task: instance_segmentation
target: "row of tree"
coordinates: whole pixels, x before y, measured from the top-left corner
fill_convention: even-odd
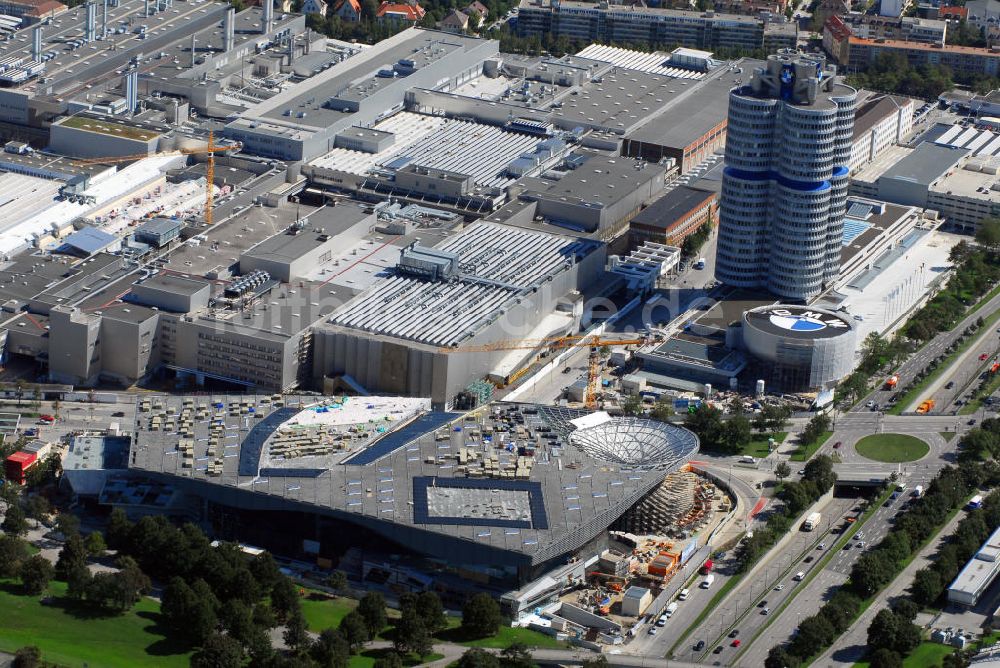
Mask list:
[[[875,595],[896,577],[907,559],[926,542],[937,529],[946,522],[950,513],[961,505],[973,490],[983,485],[992,486],[1000,483],[1000,466],[993,460],[986,462],[963,462],[957,467],[945,467],[929,485],[923,497],[915,500],[882,541],[855,562],[848,581],[815,615],[802,621],[792,643],[773,647],[766,662],[767,668],[795,668],[831,645],[859,614],[863,603]],[[912,622],[908,609],[892,611],[898,616],[890,619],[887,612],[879,624],[892,624],[901,629],[898,638],[872,647],[878,651],[879,661],[890,660],[911,644],[913,636],[904,623]],[[978,543],[980,534],[969,529],[970,533],[966,541]]]
[[[882,53],[862,72],[854,73],[847,78],[851,85],[881,92],[907,95],[928,100],[935,100],[942,93],[953,88],[957,82],[980,93],[985,93],[998,87],[1000,83],[995,77],[976,73],[956,72],[945,66],[930,64],[912,66],[904,55],[897,53]]]

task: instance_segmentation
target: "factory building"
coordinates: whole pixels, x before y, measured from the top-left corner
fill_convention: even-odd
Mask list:
[[[772,51],[783,48],[795,48],[797,31],[794,23],[774,23],[750,16],[649,7],[630,6],[626,11],[620,5],[587,3],[571,0],[521,0],[518,10],[517,34],[524,37],[546,34],[589,42],[616,43],[642,43],[652,46],[678,45],[707,50],[723,48]]]
[[[294,85],[243,113],[240,118],[226,126],[226,136],[242,142],[248,151],[261,155],[289,160],[311,160],[335,148],[338,135],[345,132],[353,134],[352,127],[372,125],[402,108],[406,91],[413,88],[444,89],[457,87],[481,75],[484,61],[498,55],[498,42],[424,30],[407,30],[393,36],[305,81]]]
[[[316,379],[347,377],[371,391],[430,397],[436,407],[450,406],[473,381],[495,374],[495,369],[517,367],[505,359],[530,360],[537,350],[488,350],[488,344],[501,340],[545,338],[578,331],[580,313],[575,311],[573,295],[585,291],[602,276],[606,253],[601,245],[580,239],[480,222],[430,249],[404,249],[392,275],[381,280],[336,311],[328,322],[314,332],[314,359]]]
[[[715,193],[683,185],[674,188],[636,215],[629,223],[630,244],[638,246],[647,241],[677,246],[681,244],[684,238],[699,229],[702,225],[715,223],[717,213],[717,198]]]
[[[728,134],[722,192],[716,277],[729,285],[750,288],[764,288],[787,300],[805,301],[816,296],[838,276],[848,185],[848,173],[856,91],[839,82],[823,58],[785,52],[769,57],[766,67],[755,70],[749,83],[734,89],[730,96]]]
[[[948,602],[967,607],[974,607],[993,582],[1000,571],[1000,529],[996,529],[971,559],[967,563],[949,586],[947,596]]]

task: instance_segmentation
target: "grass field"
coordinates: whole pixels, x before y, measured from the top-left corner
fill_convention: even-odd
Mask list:
[[[130,668],[135,666],[154,665],[159,667],[188,666],[190,651],[165,638],[159,626],[159,604],[145,597],[130,611],[122,615],[94,616],[92,612],[75,609],[71,601],[64,599],[66,585],[61,582],[51,582],[48,593],[55,598],[53,605],[41,605],[40,598],[21,595],[19,584],[10,580],[0,580],[0,608],[2,615],[0,626],[0,651],[13,652],[24,645],[35,645],[41,648],[44,660],[72,667],[92,666]]]
[[[306,595],[300,598],[303,614],[311,631],[320,632],[331,627],[337,627],[342,619],[357,606],[357,601],[347,598],[332,598],[321,592],[308,591]]]
[[[859,454],[865,457],[876,461],[890,463],[911,462],[920,459],[929,452],[929,446],[923,441],[915,437],[907,435],[887,433],[888,434],[876,434],[864,437],[855,446]]]
[[[440,632],[435,636],[440,640],[464,645],[472,647],[493,648],[505,648],[515,643],[521,643],[529,647],[548,648],[563,648],[568,646],[553,637],[533,630],[519,627],[514,628],[502,626],[496,635],[488,638],[468,639],[457,625]],[[450,624],[459,622],[453,622],[449,619]]]
[[[939,432],[939,435],[943,437],[946,442],[950,442],[955,436],[957,432]]]
[[[800,445],[790,458],[791,461],[804,462],[809,460],[817,452],[819,448],[823,446],[833,433],[832,431],[826,431],[821,433],[814,443],[804,446]]]
[[[934,668],[942,665],[944,657],[954,652],[955,648],[937,643],[926,641],[917,646],[912,653],[903,660],[903,668]],[[854,664],[854,668],[869,668],[871,663],[864,661]]]
[[[744,447],[740,454],[752,456],[759,459],[766,458],[770,453],[768,439],[772,438],[776,441],[776,446],[784,442],[787,436],[787,432],[778,432],[774,434],[758,436]]]

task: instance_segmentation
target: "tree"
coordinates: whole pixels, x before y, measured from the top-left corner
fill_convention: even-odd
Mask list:
[[[403,668],[404,665],[401,657],[396,651],[390,651],[381,655],[373,664],[373,668]]]
[[[499,668],[500,662],[496,656],[486,650],[479,648],[472,648],[464,652],[457,663],[457,668]]]
[[[621,405],[622,412],[628,416],[636,416],[641,414],[643,410],[643,403],[640,397],[636,395],[629,395],[624,400]]]
[[[220,608],[220,620],[228,635],[236,639],[245,647],[249,645],[256,627],[253,622],[253,611],[244,601],[235,598],[229,600]]]
[[[342,592],[348,588],[348,580],[346,574],[340,570],[334,570],[326,581],[327,586],[339,593]]]
[[[310,649],[310,653],[313,659],[321,666],[332,668],[347,668],[350,655],[349,645],[337,629],[330,628],[323,631]]]
[[[163,592],[161,602],[161,610],[166,626],[182,637],[195,645],[203,644],[214,632],[218,624],[216,613],[218,602],[206,583],[199,579],[192,588],[182,578],[175,576],[168,583]]]
[[[352,653],[358,653],[370,638],[369,630],[362,615],[355,610],[350,612],[342,619],[338,628],[343,638],[348,642]]]
[[[90,571],[85,564],[79,564],[70,568],[64,578],[67,584],[67,596],[74,600],[83,600],[92,586],[93,577]]]
[[[28,530],[27,521],[24,512],[17,503],[8,506],[2,523],[0,523],[0,528],[8,535],[18,537],[25,535]]]
[[[402,611],[402,615],[396,625],[393,640],[394,649],[402,654],[414,653],[421,657],[430,653],[433,645],[429,628],[414,606]]]
[[[809,420],[799,437],[800,444],[809,445],[816,442],[822,434],[830,429],[831,423],[830,417],[825,413],[817,413],[814,417]]]
[[[997,253],[1000,249],[1000,219],[990,217],[981,220],[975,235],[976,241],[992,253]]]
[[[27,544],[22,539],[12,536],[4,535],[0,535],[0,577],[8,578],[16,576],[20,571],[21,564],[29,555],[29,550]]]
[[[501,651],[501,661],[505,668],[531,668],[535,665],[527,646],[522,643],[514,643]]]
[[[381,594],[374,592],[368,592],[359,602],[357,610],[364,620],[368,628],[370,637],[376,637],[385,627],[387,622],[385,602]]]
[[[271,591],[271,606],[279,620],[287,619],[292,613],[300,608],[300,603],[297,591],[294,584],[289,577],[283,576],[276,581]]]
[[[42,655],[41,650],[36,646],[26,646],[18,649],[11,664],[12,668],[35,668],[41,665]]]
[[[869,665],[873,668],[902,668],[903,665],[902,658],[897,652],[886,648],[878,648],[872,655]]]
[[[20,571],[20,578],[25,592],[29,595],[39,595],[44,591],[53,577],[54,571],[52,564],[46,559],[40,555],[36,554],[28,558],[22,563]]]
[[[85,541],[86,550],[89,556],[99,558],[103,556],[107,549],[107,547],[103,535],[100,531],[92,531],[87,537]]]
[[[929,568],[925,568],[917,571],[915,574],[911,589],[912,596],[916,602],[922,605],[929,605],[936,601],[941,595],[944,590],[944,586],[939,573],[935,569]]]
[[[76,516],[69,513],[60,513],[56,519],[56,529],[67,538],[74,535],[79,536],[80,521]]]
[[[776,466],[774,470],[775,476],[778,480],[783,480],[789,477],[792,473],[790,465],[784,461],[780,461]]]
[[[814,615],[803,620],[799,626],[799,632],[792,642],[791,649],[795,655],[802,657],[812,656],[818,647],[827,647],[836,636],[836,632],[829,620],[822,616]]]
[[[112,510],[110,515],[106,532],[107,544],[113,549],[122,550],[127,543],[131,524],[122,508],[117,507]]]
[[[276,582],[283,576],[280,571],[278,566],[273,557],[269,552],[262,552],[251,560],[248,565],[249,570],[256,582],[262,590],[267,591],[271,590]]]
[[[48,499],[40,494],[33,494],[26,500],[25,510],[26,516],[36,521],[43,522],[52,511],[52,507]]]
[[[648,414],[650,418],[663,422],[667,422],[674,414],[674,410],[669,401],[659,400],[654,405]]]
[[[787,426],[791,413],[791,409],[785,405],[764,404],[753,420],[753,427],[761,432],[778,432],[783,430]]]
[[[416,598],[416,609],[418,614],[426,625],[431,634],[441,630],[447,627],[447,621],[441,601],[438,595],[432,591],[423,591]]]
[[[202,646],[191,658],[190,664],[192,668],[240,668],[243,663],[243,650],[239,642],[223,634],[215,633],[208,637]]]
[[[56,575],[63,580],[67,580],[67,575],[71,570],[86,566],[87,560],[87,551],[83,541],[78,534],[74,534],[67,539],[59,553],[55,568]]]
[[[606,657],[602,655],[594,658],[585,660],[582,665],[582,668],[609,668],[609,663]]]
[[[900,621],[896,614],[889,609],[882,609],[877,614],[869,626],[868,631],[868,646],[875,649],[882,648],[892,649],[897,645],[900,628]]]
[[[801,664],[801,660],[796,656],[790,653],[784,645],[773,646],[764,662],[765,668],[798,668]]]
[[[286,622],[286,626],[283,636],[286,645],[297,652],[307,648],[309,643],[308,629],[307,624],[300,607],[293,610]]]
[[[497,633],[502,620],[499,605],[489,594],[479,593],[468,599],[463,607],[461,628],[471,637],[478,638],[492,636]]]

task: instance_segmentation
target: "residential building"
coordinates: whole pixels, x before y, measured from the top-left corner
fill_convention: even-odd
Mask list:
[[[376,15],[378,20],[384,22],[393,22],[415,24],[421,20],[425,14],[425,10],[418,4],[393,3],[388,0],[383,0],[377,11]]]
[[[517,29],[519,36],[550,35],[557,37],[609,43],[620,42],[643,43],[651,45],[678,45],[702,49],[728,48],[749,50],[794,48],[798,36],[795,23],[770,22],[751,16],[644,7],[582,2],[575,0],[520,0]]]
[[[50,18],[67,11],[67,6],[55,0],[0,0],[0,14],[22,18],[29,22],[36,22],[46,18]]]
[[[348,22],[357,22],[361,20],[362,10],[359,0],[341,0],[336,6],[333,13],[343,21]]]
[[[300,11],[305,14],[318,14],[326,16],[327,10],[327,3],[323,0],[304,0]]]
[[[469,5],[462,10],[466,14],[471,16],[473,11],[480,16],[480,26],[489,16],[489,9],[483,3],[478,0],[474,0]]]
[[[1000,51],[983,48],[949,45],[943,46],[893,40],[876,40],[864,39],[851,36],[849,40],[849,51],[847,61],[837,61],[852,71],[863,70],[883,53],[894,53],[903,55],[911,66],[936,65],[947,67],[957,74],[1000,76]]]
[[[880,0],[879,9],[879,14],[885,16],[898,17],[902,15],[908,4],[908,0]]]
[[[861,14],[850,14],[845,16],[829,17],[824,23],[824,45],[833,56],[836,49],[843,50],[847,37],[852,36],[872,40],[889,39],[930,44],[945,45],[948,22],[943,20],[936,20],[911,17],[891,18]],[[828,39],[827,32],[831,33]]]
[[[463,33],[469,28],[469,16],[465,13],[456,9],[451,9],[441,21],[437,22],[436,27],[439,29],[450,32]]]
[[[765,67],[756,69],[749,82],[732,90],[729,103],[729,120],[722,191],[716,276],[729,285],[751,288],[765,288],[786,300],[805,301],[816,296],[839,275],[852,134],[857,91],[839,81],[823,57],[786,51],[769,57]]]

